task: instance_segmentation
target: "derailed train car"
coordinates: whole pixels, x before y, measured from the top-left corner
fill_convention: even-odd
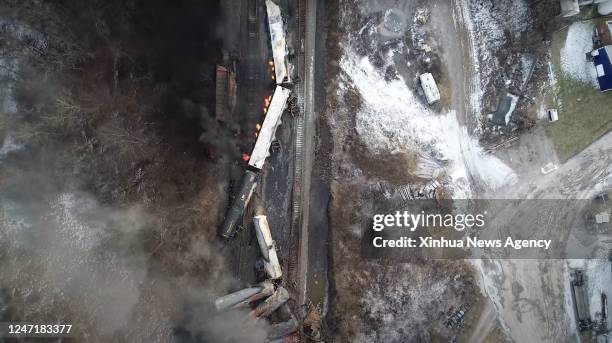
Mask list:
[[[278,279],[282,277],[282,271],[277,254],[275,241],[273,240],[268,222],[267,217],[263,215],[257,215],[253,219],[256,235],[264,262],[264,269],[269,278],[273,280]]]
[[[265,160],[269,155],[270,148],[275,138],[276,131],[281,122],[282,115],[287,105],[291,90],[285,87],[291,80],[291,68],[287,58],[287,49],[285,33],[280,7],[271,1],[267,0],[266,6],[275,71],[275,80],[278,85],[275,90],[255,145],[249,159],[248,167],[241,186],[230,207],[220,230],[220,235],[227,240],[235,234],[238,222],[241,218],[249,202],[257,183],[258,176],[264,165]]]
[[[587,331],[593,329],[593,322],[591,318],[588,299],[586,283],[586,276],[582,270],[575,270],[572,274],[571,287],[571,291],[577,323],[578,329],[581,332]]]
[[[247,169],[243,178],[242,183],[233,201],[231,206],[226,215],[220,231],[221,236],[225,238],[231,238],[237,230],[237,224],[241,219],[245,209],[248,204],[257,184],[258,176],[258,171],[255,171]]]
[[[275,138],[276,131],[281,122],[282,115],[287,105],[287,101],[291,92],[288,88],[277,86],[272,98],[268,111],[258,135],[258,138],[251,154],[247,169],[241,186],[238,193],[235,197],[225,219],[220,232],[221,236],[227,239],[231,238],[235,233],[237,228],[236,224],[240,220],[257,184],[258,175],[263,167],[266,159],[269,155],[270,147]]]

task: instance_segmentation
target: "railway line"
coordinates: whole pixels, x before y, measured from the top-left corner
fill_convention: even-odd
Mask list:
[[[246,270],[249,266],[249,240],[252,235],[245,233],[236,234],[237,228],[248,226],[250,217],[258,212],[249,203],[252,195],[256,193],[266,208],[269,202],[276,204],[276,198],[279,194],[270,193],[265,180],[281,177],[289,182],[290,200],[288,208],[288,231],[281,228],[274,228],[275,240],[280,242],[279,249],[283,270],[283,283],[294,295],[295,305],[300,306],[308,303],[307,293],[309,269],[309,216],[311,179],[314,156],[314,143],[316,114],[314,91],[315,45],[317,22],[317,0],[289,0],[280,2],[285,8],[294,9],[293,13],[282,13],[278,4],[266,0],[268,24],[274,61],[275,80],[277,84],[264,120],[261,126],[241,185],[228,211],[219,234],[228,241],[235,237],[233,245],[238,245],[238,272],[250,274]],[[269,168],[264,173],[264,164],[269,155],[281,117],[288,109],[291,116],[291,134],[291,171],[285,177]],[[256,13],[252,6],[264,1],[249,0],[247,30],[249,45],[247,49],[247,56],[252,55],[255,42],[262,36],[255,34],[256,20],[263,17]],[[262,82],[253,63],[258,58],[249,58],[246,81],[250,86]],[[256,95],[252,94],[248,86],[246,103],[249,110],[255,110]],[[293,41],[289,41],[289,47],[294,46],[293,53],[285,45],[284,24]],[[275,158],[265,164],[275,164]],[[286,64],[290,60],[292,65]]]

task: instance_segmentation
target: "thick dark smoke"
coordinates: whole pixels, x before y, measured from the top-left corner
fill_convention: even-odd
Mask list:
[[[76,191],[62,191],[38,193],[36,199],[30,199],[27,191],[14,195],[9,192],[0,193],[0,261],[0,289],[9,296],[4,299],[3,320],[64,321],[73,323],[78,330],[79,337],[89,342],[107,341],[144,342],[188,341],[193,342],[262,342],[265,338],[265,327],[248,320],[245,312],[230,312],[217,314],[212,304],[216,292],[203,286],[195,278],[183,277],[178,278],[151,272],[151,261],[143,246],[148,234],[156,220],[141,207],[115,208],[101,205],[90,195]],[[199,244],[193,254],[215,254],[209,245]],[[222,278],[216,281],[221,285],[229,284],[231,280]]]
[[[224,263],[203,232],[180,240],[174,256],[186,265],[201,265],[202,274],[189,273],[190,268],[173,267],[158,250],[171,245],[167,236],[193,235],[186,224],[176,233],[167,223],[173,207],[163,208],[165,201],[173,206],[185,196],[185,207],[200,206],[212,216],[201,222],[214,223],[219,200],[210,198],[219,192],[217,182],[197,188],[189,178],[206,172],[211,181],[215,170],[194,168],[193,175],[147,174],[174,168],[161,157],[196,152],[192,158],[175,159],[187,165],[182,170],[198,167],[200,140],[210,144],[218,143],[216,123],[211,119],[214,100],[214,67],[221,56],[222,26],[216,19],[220,10],[219,1],[154,1],[91,0],[75,2],[10,1],[0,6],[0,23],[10,22],[10,30],[2,33],[9,43],[0,47],[11,59],[0,59],[0,241],[0,321],[72,322],[80,342],[264,342],[266,323],[255,323],[243,312],[217,313],[213,305],[215,297],[240,286],[227,272]],[[152,130],[139,124],[159,128],[164,145],[154,146],[142,135]],[[65,94],[87,107],[64,103],[60,115],[48,113]],[[132,99],[156,99],[154,104],[146,103],[122,106],[129,94],[152,93]],[[190,150],[169,146],[177,141],[195,149]],[[131,152],[119,159],[111,154],[122,149]],[[157,110],[144,114],[137,111],[151,106]],[[152,209],[150,197],[158,201]],[[90,166],[100,167],[89,174]],[[221,146],[222,153],[232,151]]]

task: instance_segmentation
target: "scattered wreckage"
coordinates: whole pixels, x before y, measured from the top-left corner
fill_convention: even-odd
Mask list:
[[[240,187],[230,206],[219,232],[220,236],[226,240],[231,239],[237,231],[237,224],[242,218],[257,185],[259,176],[271,149],[274,150],[276,140],[275,136],[283,114],[287,108],[294,114],[292,106],[294,97],[291,97],[292,67],[287,58],[288,52],[285,36],[285,30],[280,7],[270,0],[266,0],[266,8],[273,56],[274,78],[277,85],[267,108],[265,119],[260,127],[252,153],[248,157],[248,164]],[[287,303],[291,298],[289,291],[281,285],[283,275],[277,251],[266,215],[256,215],[253,219],[253,225],[260,250],[261,258],[256,262],[256,266],[261,263],[267,279],[255,285],[218,298],[214,303],[218,311],[229,311],[241,308],[251,309],[248,316],[251,320],[257,320],[271,316],[275,312],[283,310],[285,317],[289,317],[286,321],[272,324],[267,342],[282,342],[290,335],[298,330],[298,321]]]
[[[257,215],[253,218],[253,222],[262,258],[264,262],[264,269],[267,275],[267,279],[259,284],[226,295],[216,299],[215,306],[218,311],[221,311],[244,308],[251,308],[249,314],[249,318],[257,320],[271,316],[275,312],[287,304],[291,297],[289,291],[280,285],[282,274],[281,267],[277,255],[275,243],[272,237],[266,215]],[[285,311],[288,315],[289,319],[284,322],[273,324],[269,336],[269,341],[272,342],[279,340],[282,342],[283,337],[290,335],[296,331],[298,327],[296,318],[287,306]]]
[[[264,165],[266,159],[270,154],[270,149],[273,145],[277,129],[281,122],[282,115],[291,102],[290,98],[291,66],[288,62],[287,56],[288,52],[286,44],[284,27],[280,9],[274,2],[267,0],[266,5],[274,63],[275,78],[277,85],[269,105],[265,118],[258,134],[256,143],[249,158],[242,184],[237,194],[234,198],[220,230],[220,234],[225,240],[233,237],[237,229],[237,223],[241,218],[250,200],[258,181],[258,177]]]

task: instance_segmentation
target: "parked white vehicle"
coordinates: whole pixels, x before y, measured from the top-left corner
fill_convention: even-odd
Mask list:
[[[420,84],[429,105],[431,105],[440,100],[440,94],[437,86],[432,74],[430,73],[424,73],[419,76]]]
[[[542,167],[541,170],[542,174],[548,174],[558,169],[557,165],[551,162]]]

